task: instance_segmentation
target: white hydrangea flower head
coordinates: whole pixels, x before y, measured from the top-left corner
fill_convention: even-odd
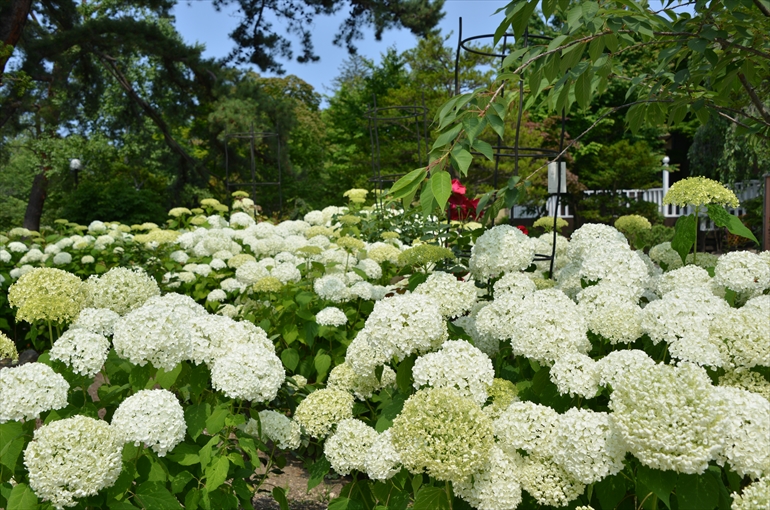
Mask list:
[[[555,259],[554,264],[554,273],[567,265],[570,261],[568,254],[569,244],[569,240],[564,236],[557,234]],[[533,238],[536,253],[551,256],[553,245],[553,233],[545,233],[537,238]],[[540,271],[550,271],[551,263],[549,259],[545,261],[534,261]]]
[[[205,301],[210,302],[219,303],[227,299],[227,295],[225,291],[221,289],[215,289],[210,291]]]
[[[193,317],[190,323],[192,334],[192,349],[191,360],[198,364],[205,363],[209,365],[219,358],[227,354],[234,345],[252,345],[256,348],[265,349],[274,353],[274,346],[265,333],[261,328],[248,321],[236,321],[227,316],[206,314]]]
[[[261,279],[270,275],[268,270],[257,262],[248,261],[237,267],[235,275],[236,279],[240,284],[248,286],[248,285],[252,285]]]
[[[483,334],[477,327],[477,317],[480,311],[487,306],[491,302],[483,301],[475,304],[468,315],[458,318],[453,321],[454,325],[460,327],[472,338],[474,345],[487,355],[491,357],[499,352],[500,340],[485,332]]]
[[[714,279],[716,283],[737,292],[750,294],[759,293],[770,287],[770,266],[759,255],[746,251],[736,251],[721,255],[718,259],[714,271]]]
[[[621,434],[630,452],[643,464],[654,469],[671,470],[682,473],[695,474],[705,471],[710,461],[716,459],[722,448],[722,442],[726,432],[723,419],[727,411],[724,403],[715,391],[705,370],[691,363],[683,363],[677,367],[669,365],[647,365],[638,368],[633,375],[620,378],[614,386],[609,405],[616,430]]]
[[[28,251],[28,249],[27,245],[21,242],[17,241],[12,241],[14,242],[10,242],[7,246],[11,253],[24,253]]]
[[[517,401],[512,403],[493,423],[494,434],[500,444],[512,449],[522,449],[533,455],[552,456],[555,446],[555,433],[559,416],[557,412],[549,407],[534,403]]]
[[[613,351],[596,362],[596,366],[598,370],[600,386],[615,386],[622,383],[626,378],[631,377],[639,370],[655,366],[655,361],[643,350],[632,349],[628,350]]]
[[[382,276],[382,268],[378,262],[370,258],[366,258],[359,261],[356,267],[364,272],[370,280],[379,280]]]
[[[374,392],[386,387],[394,386],[396,382],[396,375],[392,368],[384,366],[383,371],[379,380],[374,371],[364,375],[361,375],[355,372],[348,363],[343,362],[332,369],[329,375],[327,383],[327,387],[332,388],[337,388],[352,393],[358,400],[365,400],[371,397]]]
[[[294,419],[310,437],[321,439],[327,436],[335,425],[344,419],[353,417],[353,411],[354,396],[348,392],[335,388],[325,388],[313,392],[304,399],[297,407],[294,415]]]
[[[642,311],[642,328],[656,344],[662,340],[668,343],[671,356],[682,360],[720,368],[725,362],[723,347],[709,336],[709,329],[716,318],[729,310],[729,306],[725,300],[716,296],[708,289],[701,287],[690,287],[690,288],[671,290],[660,299],[649,303]]]
[[[345,281],[339,275],[327,275],[315,280],[314,285],[314,290],[321,298],[335,303],[339,303],[347,301],[350,299],[350,292]]]
[[[347,317],[343,311],[336,307],[327,307],[316,313],[316,322],[320,325],[325,326],[340,327],[345,325],[348,321]]]
[[[130,312],[115,323],[113,339],[113,345],[117,354],[135,364],[143,366],[149,361],[157,368],[161,368],[171,372],[178,363],[191,358],[192,348],[190,323],[194,317],[207,314],[205,310],[188,296],[170,293],[160,297],[151,298],[142,306]]]
[[[597,243],[592,250],[585,252],[581,259],[579,274],[582,279],[589,282],[598,281],[606,281],[618,284],[644,288],[649,280],[649,274],[646,263],[637,253],[626,246],[618,243]]]
[[[282,362],[273,352],[254,343],[231,346],[226,355],[215,359],[211,366],[211,382],[213,388],[223,393],[230,398],[248,400],[254,402],[268,402],[274,399],[285,380],[285,372]]]
[[[429,386],[435,388],[452,387],[459,390],[460,394],[470,398],[481,406],[486,402],[488,395],[487,391],[494,378],[494,369],[490,358],[480,350],[464,340],[450,340],[445,342],[439,350],[419,357],[415,362],[413,368],[414,387],[418,389],[424,386]]]
[[[521,232],[518,228],[508,225],[499,225],[488,230],[479,237],[472,248],[469,263],[469,268],[474,277],[480,280],[484,280],[498,276],[504,273],[524,270],[533,263],[535,251],[535,245],[529,237]]]
[[[424,353],[437,349],[448,337],[447,325],[440,311],[439,305],[430,297],[416,294],[397,295],[375,302],[373,310],[365,322],[369,342],[378,350],[382,351],[387,359],[394,357],[401,360],[413,353]]]
[[[349,365],[354,372],[361,376],[367,376],[373,373],[377,367],[385,364],[391,360],[388,354],[370,341],[368,332],[364,329],[359,331],[348,347],[346,351],[345,363]]]
[[[760,374],[741,367],[731,371],[727,371],[724,375],[719,378],[719,386],[733,387],[745,390],[760,395],[770,402],[770,381],[768,381]]]
[[[116,481],[122,469],[122,452],[123,442],[112,427],[106,422],[80,415],[52,422],[36,430],[33,439],[24,451],[24,463],[29,473],[30,486],[41,500],[50,502],[57,510],[77,505],[76,499],[95,495],[103,489],[112,486]]]
[[[318,210],[313,210],[306,214],[303,219],[307,223],[311,225],[321,225],[325,224],[326,220],[324,216],[324,213]]]
[[[481,410],[480,406],[453,388],[431,388],[418,391],[407,399],[400,414],[394,421],[391,430],[393,446],[399,454],[405,467],[413,474],[424,472],[435,479],[456,482],[466,480],[481,469],[488,460],[494,441],[491,419]]]
[[[770,366],[770,312],[753,306],[745,306],[739,309],[728,308],[722,313],[716,316],[710,324],[708,342],[718,348],[723,356],[723,366],[728,369],[735,367],[741,367],[750,368],[756,366]]]
[[[579,259],[583,259],[585,255],[590,253],[596,249],[599,245],[629,246],[626,238],[620,231],[609,225],[593,223],[587,223],[574,231],[571,236],[568,249],[568,257],[573,260]]]
[[[125,314],[142,306],[147,300],[160,294],[160,290],[156,281],[143,270],[138,268],[131,269],[120,267],[116,267],[99,276],[91,276],[86,282],[86,291],[88,295],[88,307],[97,308],[107,308],[121,315]]]
[[[67,407],[67,393],[70,387],[66,380],[47,365],[38,362],[34,362],[0,370],[0,422],[28,420],[38,418],[41,412]]]
[[[706,270],[698,266],[692,265],[688,265],[667,272],[661,275],[657,280],[657,286],[656,291],[658,295],[663,296],[669,292],[679,289],[692,288],[711,288],[712,282],[712,278]]]
[[[585,398],[592,398],[596,396],[599,390],[600,373],[598,364],[590,357],[585,354],[575,352],[567,353],[558,359],[551,368],[550,373],[550,377],[561,394],[569,394],[572,398],[576,395]]]
[[[34,264],[43,261],[47,259],[47,255],[43,253],[40,249],[36,248],[32,248],[24,254],[21,258],[18,264]]]
[[[186,264],[190,257],[182,250],[178,250],[173,252],[169,255],[170,259],[182,265]]]
[[[381,433],[375,438],[364,459],[364,470],[371,479],[376,480],[383,481],[391,478],[400,471],[401,465],[401,459],[392,442],[392,435],[390,429]]]
[[[120,317],[119,314],[107,308],[84,308],[73,322],[70,328],[78,328],[86,330],[96,334],[108,337],[113,335],[114,326]]]
[[[492,302],[480,307],[476,313],[475,318],[475,327],[479,334],[499,340],[511,339],[513,323],[520,311],[525,305],[525,297],[514,293],[504,293]],[[533,293],[528,296],[535,295]]]
[[[512,327],[509,334],[514,353],[528,357],[548,366],[567,352],[587,353],[592,347],[586,335],[587,327],[584,319],[580,314],[575,303],[561,291],[557,289],[544,289],[536,292],[518,305],[517,314],[511,319]]]
[[[174,394],[164,389],[140,390],[122,402],[115,411],[111,423],[117,435],[126,443],[133,443],[137,446],[142,444],[146,447],[152,448],[162,458],[178,444],[184,440],[186,429],[186,425],[183,408]]]
[[[666,271],[670,271],[682,267],[682,261],[679,255],[671,246],[671,242],[665,242],[652,247],[649,251],[649,257],[658,264],[665,267]]]
[[[270,271],[270,275],[280,280],[284,284],[291,282],[296,282],[300,281],[302,277],[300,272],[294,263],[290,262],[281,263],[276,266]]]
[[[241,292],[245,289],[246,285],[243,284],[234,278],[226,278],[220,282],[220,287],[223,291],[228,292]]]
[[[581,264],[580,260],[570,262],[557,272],[556,273],[556,288],[561,290],[572,299],[576,301],[578,293],[582,290],[581,275],[580,277]]]
[[[488,463],[478,472],[474,474],[472,480],[459,481],[453,484],[454,494],[480,510],[506,510],[515,509],[522,501],[521,486],[519,482],[520,470],[523,464],[523,458],[514,451],[509,453],[497,446],[492,446]]]
[[[633,342],[643,335],[642,324],[642,308],[637,304],[641,289],[633,286],[627,286],[603,280],[598,284],[587,287],[577,295],[579,313],[586,319],[588,329],[594,333],[607,339],[612,344]]]
[[[392,264],[397,264],[401,250],[391,244],[383,243],[374,243],[368,248],[367,255],[368,258],[381,264],[387,261]]]
[[[3,249],[1,250],[0,251],[0,262],[7,263],[11,261],[12,257],[12,255],[7,251]]]
[[[55,254],[52,262],[56,265],[64,265],[68,264],[72,262],[72,257],[70,253],[64,252],[60,252]]]
[[[519,472],[519,480],[523,489],[533,496],[539,504],[560,507],[565,506],[571,501],[578,498],[584,491],[585,485],[576,480],[559,465],[549,458],[537,456],[525,457]]]
[[[731,510],[762,510],[770,507],[770,476],[766,476],[748,485],[742,490],[741,494],[733,493],[731,495],[733,499]]]
[[[722,438],[724,445],[724,451],[720,455],[718,460],[727,460],[732,470],[742,476],[749,476],[754,479],[770,475],[770,448],[768,448],[768,439],[770,435],[770,402],[762,396],[742,389],[724,386],[719,386],[714,390],[724,401],[727,411],[724,418],[727,423],[726,428],[726,436]]]
[[[282,414],[272,410],[263,410],[258,413],[259,420],[251,419],[246,423],[243,430],[246,433],[262,439],[266,439],[274,442],[277,447],[283,450],[296,450],[301,444],[301,430],[299,425],[294,421]]]
[[[238,227],[246,228],[256,224],[255,220],[248,214],[244,212],[236,212],[231,214],[229,223],[231,226]]]
[[[597,412],[586,409],[571,408],[566,413],[559,416],[557,424],[555,441],[557,445],[553,458],[574,480],[584,484],[595,483],[606,477],[616,474],[624,468],[623,462],[626,452],[626,448],[621,436],[614,430],[609,413]]]
[[[414,290],[414,294],[421,294],[430,297],[439,305],[440,312],[444,317],[453,318],[465,314],[470,310],[477,300],[477,292],[474,282],[466,282],[459,280],[452,274],[439,271],[435,271],[428,276],[425,282],[418,285]]]
[[[378,436],[377,432],[359,419],[348,418],[340,421],[337,425],[336,432],[325,441],[324,448],[324,453],[334,471],[343,476],[347,475],[352,471],[364,471],[367,454]]]
[[[72,369],[77,374],[93,378],[101,369],[107,358],[110,347],[110,341],[103,335],[76,327],[71,327],[56,340],[50,352],[51,359],[62,361]]]
[[[510,272],[503,275],[493,286],[494,295],[497,300],[505,294],[512,294],[519,298],[523,298],[534,293],[537,289],[535,283],[526,274],[519,272]]]

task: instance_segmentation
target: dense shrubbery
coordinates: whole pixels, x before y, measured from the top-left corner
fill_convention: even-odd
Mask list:
[[[203,200],[200,210],[173,209],[167,227],[94,222],[86,227],[63,221],[38,233],[16,228],[1,238],[2,307],[0,353],[9,367],[0,371],[0,506],[7,508],[248,508],[266,473],[283,466],[288,454],[304,459],[316,486],[330,470],[353,478],[329,508],[433,509],[596,508],[761,509],[770,502],[770,401],[770,253],[735,252],[724,255],[678,253],[667,241],[640,252],[628,243],[643,247],[657,236],[643,218],[628,217],[613,227],[588,223],[567,238],[549,233],[531,237],[506,224],[485,230],[477,224],[452,224],[363,206],[364,193],[352,192],[349,207],[331,207],[276,224],[257,220],[251,201],[237,196],[232,210],[212,199]],[[533,261],[535,253],[548,253],[556,240],[555,279],[550,279],[548,261]],[[17,352],[31,347],[41,354],[37,362],[16,364]],[[283,490],[273,490],[276,500],[287,509]],[[447,238],[451,250],[432,243]]]

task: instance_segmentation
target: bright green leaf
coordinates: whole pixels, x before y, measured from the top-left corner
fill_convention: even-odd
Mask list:
[[[430,486],[422,486],[418,492],[415,499],[413,510],[450,510],[451,506],[446,491],[442,488]]]
[[[28,485],[20,483],[14,486],[8,499],[8,509],[21,510],[36,510],[38,507],[38,501],[36,495]]]
[[[451,175],[445,171],[434,171],[434,172],[430,179],[431,189],[433,196],[437,202],[439,208],[443,210],[452,192]],[[467,158],[472,159],[469,152],[462,150],[469,157]],[[468,165],[471,163],[468,160]]]
[[[229,459],[223,455],[213,460],[213,462],[205,468],[206,486],[209,492],[213,491],[221,485],[227,480],[230,463]]]
[[[309,475],[307,491],[309,491],[320,484],[331,469],[331,465],[325,456],[321,456],[314,464],[312,464],[308,470]]]
[[[286,497],[286,493],[284,489],[280,487],[275,487],[272,491],[273,499],[279,504],[280,510],[289,510],[289,505],[288,501]]]
[[[187,407],[184,411],[188,432],[193,439],[197,439],[197,438],[205,428],[206,421],[211,412],[210,404],[206,403],[202,403],[200,404],[193,404]]]
[[[697,221],[693,214],[685,216],[681,216],[676,220],[674,236],[671,242],[671,246],[680,256],[683,263],[685,263],[688,254],[696,241],[697,235],[696,229]]]
[[[156,510],[174,510],[182,508],[179,502],[165,487],[163,483],[159,482],[143,482],[136,490],[136,497],[144,508]]]
[[[672,508],[669,500],[672,492],[677,483],[678,474],[673,471],[666,471],[655,469],[640,465],[637,470],[637,475],[638,479],[643,485],[654,493],[659,499],[665,503],[668,508]]]
[[[708,217],[719,227],[726,227],[731,234],[740,236],[751,240],[758,244],[760,244],[754,235],[742,222],[738,217],[727,212],[722,206],[710,204],[707,207]]]
[[[283,350],[281,354],[281,359],[285,367],[290,371],[294,372],[299,363],[300,359],[299,353],[293,348]]]

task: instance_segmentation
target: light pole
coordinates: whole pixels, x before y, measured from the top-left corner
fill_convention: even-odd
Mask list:
[[[70,160],[70,168],[71,174],[72,172],[74,176],[75,188],[79,187],[78,186],[79,177],[78,174],[82,167],[82,163],[80,159],[74,158]]]
[[[665,196],[668,191],[669,187],[669,172],[668,167],[669,169],[670,158],[666,155],[662,160],[663,167],[662,176],[662,181],[663,195]]]

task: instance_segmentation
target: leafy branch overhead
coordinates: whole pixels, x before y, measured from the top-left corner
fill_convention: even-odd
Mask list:
[[[450,166],[460,177],[467,174],[474,153],[493,158],[492,147],[478,138],[487,127],[502,138],[504,121],[518,95],[517,87],[509,86],[505,96],[497,93],[507,85],[523,83],[525,111],[538,106],[556,114],[568,114],[576,107],[584,111],[589,109],[595,97],[607,91],[611,79],[627,82],[624,102],[595,112],[600,119],[612,112],[625,109],[627,127],[635,132],[644,126],[676,125],[689,116],[695,116],[704,124],[713,115],[735,124],[738,132],[766,145],[770,137],[770,51],[770,0],[700,0],[684,3],[666,0],[658,10],[635,0],[588,1],[577,3],[566,0],[513,1],[501,10],[505,17],[495,32],[495,45],[508,33],[514,34],[514,49],[505,59],[494,88],[456,96],[447,102],[434,119],[439,131],[428,168],[410,174],[395,185],[390,194],[396,199],[412,199],[423,179],[430,173],[429,183],[422,187],[435,201],[420,199],[426,213],[446,204],[445,194],[434,194]],[[625,64],[627,54],[640,49],[656,52],[657,64],[640,73],[632,73]],[[527,30],[543,18],[557,31],[551,41],[530,40],[526,47],[522,44]],[[505,188],[492,197],[502,203]]]

